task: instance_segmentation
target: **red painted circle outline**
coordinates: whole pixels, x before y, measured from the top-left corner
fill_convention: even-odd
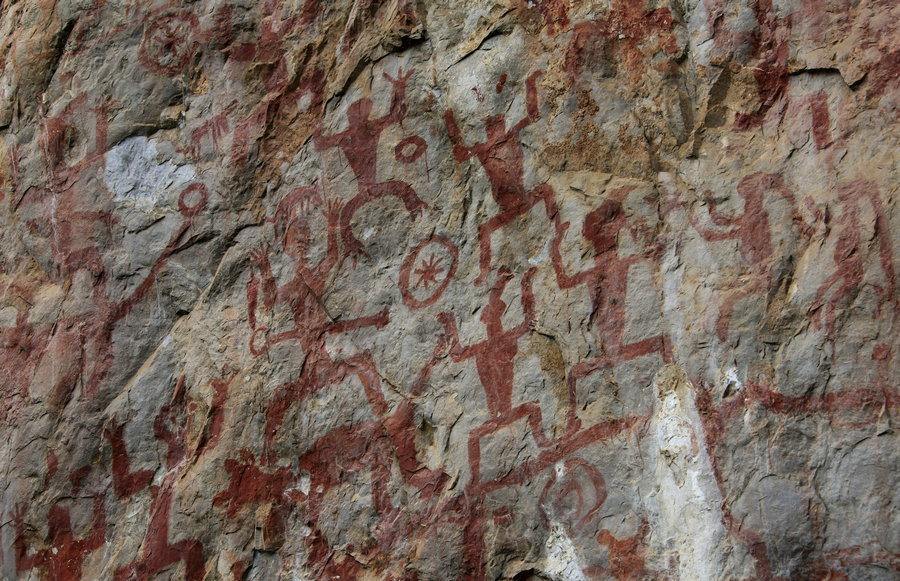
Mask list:
[[[414,135],[401,140],[395,148],[395,160],[405,163],[411,163],[415,161],[423,155],[427,149],[427,142],[422,138],[416,135]],[[411,144],[415,145],[415,149],[412,154],[404,154],[402,149]]]
[[[179,196],[178,205],[180,213],[185,217],[193,217],[200,213],[205,208],[208,198],[208,191],[205,185],[201,183],[194,183],[184,189]],[[188,206],[185,200],[187,195],[195,191],[199,191],[200,195],[200,199],[194,206]]]
[[[259,327],[253,330],[249,343],[249,348],[253,356],[258,356],[264,353],[269,347],[268,336],[266,333],[265,337],[265,342],[262,348],[258,351],[254,348],[254,344],[257,334],[261,332],[266,332],[268,331],[267,327]]]
[[[441,234],[422,241],[414,247],[404,260],[400,270],[399,285],[402,300],[409,308],[417,310],[435,303],[445,290],[456,271],[458,264],[458,250],[449,238]],[[438,244],[447,249],[451,256],[451,265],[444,280],[429,297],[423,300],[419,300],[412,296],[409,287],[410,273],[417,260],[422,249],[433,243]]]

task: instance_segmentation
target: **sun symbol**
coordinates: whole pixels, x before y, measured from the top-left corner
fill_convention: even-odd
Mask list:
[[[421,275],[415,288],[424,285],[426,290],[433,284],[437,284],[437,275],[438,275],[445,270],[439,266],[443,259],[436,257],[434,253],[432,253],[429,259],[422,262],[422,267],[415,269],[414,274]]]

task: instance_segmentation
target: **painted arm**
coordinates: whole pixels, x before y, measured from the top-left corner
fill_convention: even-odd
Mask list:
[[[91,536],[81,542],[84,546],[84,550],[89,551],[93,551],[103,546],[106,540],[105,538],[107,526],[106,523],[106,512],[104,498],[99,496],[94,498],[93,507],[93,527]]]
[[[454,156],[457,162],[460,163],[468,159],[474,155],[474,151],[466,146],[463,141],[461,133],[455,120],[454,112],[449,108],[443,116],[453,147]]]
[[[314,147],[318,150],[328,149],[339,145],[343,137],[343,133],[339,133],[329,136],[323,136],[321,132],[321,121],[316,127],[314,131],[313,138]]]
[[[550,248],[551,261],[557,278],[557,283],[561,289],[569,289],[583,283],[592,273],[592,269],[570,276],[566,273],[560,251],[560,245],[565,231],[569,228],[570,224],[566,222],[557,226],[555,235]]]
[[[735,238],[735,230],[722,231],[712,230],[705,227],[697,218],[695,212],[691,210],[688,213],[690,222],[695,229],[702,237],[708,241],[720,241]],[[706,202],[709,207],[709,214],[710,218],[714,224],[724,226],[735,225],[736,220],[719,214],[714,199],[712,199],[711,193],[708,189],[705,194]]]
[[[15,530],[14,548],[15,552],[16,570],[20,572],[32,569],[34,565],[34,555],[29,555],[27,546],[24,541],[25,532],[24,521],[24,516],[28,508],[28,503],[17,504],[11,515],[14,522]]]
[[[475,355],[473,346],[463,347],[459,340],[457,327],[455,319],[452,313],[448,312],[444,312],[437,315],[438,321],[444,326],[450,345],[450,355],[454,362],[459,362],[469,358]]]
[[[882,202],[877,189],[871,182],[867,182],[866,195],[869,199],[875,214],[875,235],[879,241],[879,252],[882,268],[886,281],[886,286],[882,291],[885,301],[897,304],[899,300],[897,296],[896,276],[893,266],[893,252],[891,243],[890,228],[889,224],[885,217]]]
[[[535,71],[526,81],[526,117],[519,121],[511,130],[512,133],[518,132],[538,118],[540,114],[538,105],[536,81],[543,73],[540,71]]]
[[[536,271],[536,267],[532,267],[527,271],[522,280],[521,287],[521,302],[523,309],[523,321],[512,330],[516,336],[520,337],[528,333],[534,328],[536,320],[535,317],[535,300],[533,292],[533,278]]]
[[[260,276],[262,280],[263,303],[267,308],[271,309],[274,305],[277,295],[277,288],[275,280],[268,257],[268,246],[264,244],[257,249],[251,251],[251,260],[256,265],[260,272]],[[255,275],[251,274],[251,282]]]
[[[330,273],[339,260],[339,240],[340,218],[343,207],[342,201],[338,199],[333,199],[326,202],[325,216],[327,221],[327,246],[325,258],[320,262],[316,268],[317,279],[324,279],[327,274]]]
[[[378,329],[382,329],[390,323],[389,309],[384,309],[374,315],[330,323],[327,328],[327,332],[331,334],[335,334],[361,328],[373,326]]]

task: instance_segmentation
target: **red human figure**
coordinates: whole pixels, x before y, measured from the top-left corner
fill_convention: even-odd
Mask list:
[[[841,204],[841,213],[835,222],[839,229],[833,257],[836,269],[818,288],[810,312],[815,313],[823,307],[826,336],[831,339],[834,333],[838,307],[849,296],[855,296],[861,288],[867,259],[866,242],[861,239],[863,224],[860,214],[860,203],[867,200],[875,214],[875,229],[874,236],[878,238],[880,259],[886,285],[879,289],[883,301],[896,306],[898,300],[889,225],[884,215],[882,204],[877,187],[872,181],[857,179],[841,188],[838,198]],[[817,316],[813,321],[816,328],[821,328],[822,322]],[[830,298],[825,299],[831,290]]]
[[[628,344],[623,343],[625,324],[628,270],[632,265],[642,260],[653,259],[656,249],[644,254],[635,254],[620,259],[618,252],[618,234],[626,225],[627,220],[621,202],[616,199],[608,199],[586,216],[582,230],[583,236],[593,244],[595,252],[594,266],[573,275],[566,274],[560,251],[560,244],[568,223],[561,224],[551,245],[551,258],[560,289],[569,289],[584,283],[591,295],[593,308],[592,317],[596,322],[603,352],[600,356],[579,362],[571,370],[567,379],[570,399],[568,423],[570,431],[577,429],[580,423],[575,414],[576,406],[576,384],[578,380],[597,371],[655,352],[659,352],[667,363],[670,359],[669,348],[665,336],[659,335]]]
[[[157,574],[177,563],[184,562],[185,568],[184,580],[191,581],[201,581],[205,574],[203,545],[196,539],[178,541],[172,545],[169,541],[169,523],[171,515],[174,483],[174,476],[168,476],[160,487],[152,487],[153,500],[151,504],[149,525],[142,546],[143,558],[114,571],[114,581],[148,581],[155,578]]]
[[[480,257],[480,273],[474,283],[481,286],[490,270],[491,258],[491,234],[518,217],[525,214],[540,201],[544,202],[548,218],[555,219],[557,212],[554,192],[548,184],[541,184],[526,194],[524,182],[524,155],[520,133],[539,116],[537,97],[536,80],[542,73],[538,71],[531,75],[526,82],[526,116],[508,130],[504,114],[496,114],[485,119],[487,141],[469,147],[465,145],[452,110],[444,112],[444,120],[451,140],[456,161],[460,163],[474,156],[478,158],[484,168],[490,183],[494,199],[501,211],[479,227]]]
[[[252,342],[258,333],[268,331],[263,327],[255,327],[258,295],[261,290],[263,305],[270,310],[278,303],[286,303],[292,312],[295,324],[295,328],[266,338],[267,346],[288,340],[297,340],[307,354],[300,379],[277,387],[267,411],[266,443],[267,459],[284,415],[291,404],[308,396],[353,374],[358,376],[377,415],[382,416],[387,408],[371,354],[367,351],[344,360],[335,361],[328,353],[326,347],[326,336],[370,326],[381,328],[389,323],[388,310],[384,310],[375,315],[342,321],[333,321],[321,299],[326,283],[326,277],[338,262],[338,222],[342,213],[340,203],[335,201],[327,204],[326,215],[328,226],[326,255],[318,265],[313,266],[308,263],[307,252],[311,235],[308,224],[298,212],[299,201],[314,194],[315,186],[296,191],[281,203],[274,218],[276,232],[282,239],[284,252],[294,260],[296,274],[292,280],[278,288],[264,247],[251,253],[253,261],[260,274],[261,282],[251,267],[251,279],[248,284],[248,299],[249,319],[254,331],[251,341],[251,351],[257,355],[263,352],[256,350]]]
[[[382,131],[396,123],[401,123],[406,114],[405,94],[406,84],[414,69],[404,74],[400,68],[396,80],[385,73],[384,77],[393,85],[392,96],[389,114],[376,119],[370,118],[373,104],[371,99],[363,98],[351,104],[347,112],[349,128],[344,131],[327,137],[322,135],[320,127],[315,130],[314,145],[318,150],[340,147],[356,177],[359,192],[342,210],[340,223],[345,256],[367,255],[358,239],[354,236],[351,226],[352,218],[359,209],[370,202],[386,196],[395,196],[402,201],[411,217],[428,207],[407,183],[395,180],[377,183],[377,149]]]
[[[146,486],[152,479],[154,471],[150,470],[131,471],[126,445],[123,435],[125,424],[115,425],[115,417],[113,421],[114,425],[112,429],[104,428],[103,436],[109,440],[112,451],[113,490],[122,499],[128,498]]]
[[[480,442],[481,438],[511,424],[521,418],[528,417],[535,441],[541,448],[549,445],[550,441],[544,434],[541,408],[537,402],[528,402],[512,407],[512,395],[514,376],[514,359],[518,351],[517,341],[532,330],[535,321],[532,282],[535,268],[529,269],[523,278],[521,289],[521,302],[524,313],[523,321],[517,326],[504,330],[500,320],[507,307],[501,297],[505,287],[512,277],[512,273],[506,268],[501,268],[498,279],[490,293],[489,301],[481,316],[487,332],[487,340],[465,347],[460,344],[455,320],[452,314],[446,312],[438,315],[438,319],[443,325],[449,338],[451,358],[457,363],[474,357],[486,399],[490,419],[470,432],[468,440],[469,461],[471,472],[470,486],[477,487],[480,483]]]
[[[729,284],[724,290],[729,294],[720,306],[716,330],[719,339],[724,342],[727,338],[728,331],[734,308],[737,302],[751,295],[765,293],[771,288],[772,280],[770,259],[773,251],[768,216],[764,206],[766,193],[773,190],[782,196],[794,210],[794,221],[806,237],[812,233],[797,213],[795,199],[780,175],[758,172],[742,179],[737,187],[738,194],[744,199],[744,208],[741,214],[734,216],[720,214],[711,192],[705,192],[710,220],[717,226],[728,229],[724,230],[710,229],[701,224],[692,212],[690,219],[695,229],[708,241],[718,241],[734,239],[739,242],[739,253],[748,266],[749,277],[740,277]]]
[[[93,525],[91,535],[81,539],[76,539],[73,534],[69,509],[57,504],[52,507],[48,513],[49,547],[29,554],[24,538],[25,532],[23,518],[28,504],[18,505],[12,515],[16,533],[14,544],[17,574],[33,569],[41,569],[46,572],[47,578],[62,581],[80,581],[82,577],[82,564],[85,556],[105,545],[106,521],[104,499],[95,496],[93,506]]]

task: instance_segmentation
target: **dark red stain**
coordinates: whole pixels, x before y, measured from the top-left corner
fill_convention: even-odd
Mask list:
[[[496,93],[499,94],[501,93],[504,87],[507,80],[507,76],[508,75],[504,74],[500,77],[499,81],[496,86]]]
[[[25,282],[28,267],[23,264],[23,268],[9,269],[14,278],[23,282],[10,284],[6,290],[4,304],[15,305],[18,310],[15,326],[0,328],[0,394],[4,397],[6,404],[3,409],[3,419],[11,425],[21,412],[29,392],[28,388],[35,369],[41,360],[54,328],[49,324],[36,327],[28,322],[35,291],[33,284]]]
[[[746,42],[749,46],[752,57],[752,71],[757,84],[759,103],[757,110],[748,114],[741,113],[736,116],[734,125],[735,131],[745,131],[761,126],[768,111],[784,97],[789,83],[788,63],[789,51],[789,39],[792,21],[790,16],[781,19],[776,16],[772,0],[757,0],[753,7],[757,27],[745,39],[743,34],[737,35],[737,42]]]
[[[567,8],[565,0],[522,0],[520,9],[528,11],[535,10],[540,14],[544,21],[544,28],[547,35],[552,37],[567,30],[570,25]]]
[[[526,194],[524,182],[524,155],[520,133],[539,116],[536,81],[542,73],[537,71],[526,80],[526,116],[507,130],[504,114],[495,114],[485,119],[487,141],[466,147],[452,110],[445,111],[444,119],[453,147],[454,157],[459,164],[476,156],[483,166],[491,185],[493,197],[501,211],[479,227],[480,254],[480,273],[475,281],[475,285],[482,285],[491,269],[491,234],[518,217],[526,213],[539,202],[544,202],[548,218],[556,220],[557,208],[552,188],[547,184],[541,184]]]
[[[654,55],[661,53],[672,59],[682,52],[672,29],[674,19],[669,8],[648,9],[645,0],[625,0],[612,4],[609,16],[605,19],[578,23],[574,26],[572,37],[566,53],[565,67],[572,86],[578,86],[582,69],[596,65],[599,60],[611,65],[620,65],[625,69],[632,84],[638,84],[646,69],[645,61]],[[644,49],[650,52],[645,60]],[[598,57],[598,51],[603,55]]]
[[[316,187],[296,189],[278,205],[274,218],[276,235],[282,238],[283,251],[295,262],[295,277],[280,287],[276,283],[265,246],[253,252],[251,258],[260,278],[252,268],[247,290],[250,327],[255,326],[259,296],[261,291],[263,307],[273,309],[278,303],[287,304],[292,312],[295,324],[294,329],[266,336],[265,346],[259,350],[251,343],[253,354],[259,354],[270,346],[286,340],[297,340],[307,354],[300,378],[277,387],[267,410],[265,457],[268,461],[285,413],[291,405],[328,386],[338,383],[350,375],[356,375],[362,383],[374,412],[379,416],[384,414],[386,406],[371,354],[367,351],[337,362],[329,355],[325,343],[327,335],[371,326],[382,328],[390,322],[387,309],[375,315],[344,321],[333,321],[321,298],[328,274],[338,263],[338,222],[342,213],[339,202],[329,202],[324,210],[328,224],[326,257],[313,267],[306,257],[312,234],[305,215],[318,196]]]
[[[821,579],[831,581],[842,581],[852,579],[847,573],[848,570],[865,565],[874,565],[900,573],[900,553],[892,552],[883,549],[878,542],[873,542],[825,552],[820,558],[799,572],[804,578],[813,579]]]
[[[105,545],[106,521],[104,498],[96,497],[93,504],[93,521],[91,535],[77,540],[72,530],[69,509],[59,504],[50,508],[47,519],[50,537],[47,542],[48,548],[39,550],[29,554],[25,539],[24,514],[28,505],[18,505],[12,516],[16,532],[14,543],[16,566],[16,572],[20,573],[34,569],[44,571],[48,578],[61,581],[80,581],[82,577],[82,564],[87,555]]]
[[[721,214],[718,210],[718,204],[709,190],[705,194],[710,219],[715,226],[724,230],[707,228],[691,212],[690,220],[695,229],[708,241],[738,240],[739,252],[747,266],[749,276],[732,281],[723,291],[728,294],[719,307],[719,316],[716,326],[717,337],[722,341],[726,340],[734,308],[737,302],[749,296],[767,293],[772,285],[771,260],[773,249],[768,214],[765,208],[765,199],[768,192],[778,193],[789,203],[794,213],[793,222],[804,236],[810,237],[812,232],[799,215],[794,197],[781,175],[758,172],[741,179],[737,187],[738,193],[744,201],[744,208],[741,214],[733,216]]]
[[[891,52],[884,54],[876,66],[875,66],[868,72],[869,82],[870,84],[866,91],[866,97],[869,99],[881,98],[888,90],[888,86],[892,83],[896,84],[898,78],[900,78],[900,49],[896,49]]]
[[[626,416],[628,417],[598,423],[574,433],[567,434],[560,438],[553,441],[533,459],[525,462],[504,475],[475,487],[471,492],[477,494],[486,494],[492,491],[525,482],[533,478],[538,474],[586,446],[599,441],[608,441],[627,431],[637,430],[650,419],[646,416]]]
[[[41,491],[47,491],[51,481],[58,471],[59,463],[58,459],[54,451],[51,450],[48,454],[46,459],[47,471],[44,480],[44,484]]]
[[[85,478],[90,474],[92,467],[91,465],[86,465],[72,472],[69,476],[69,480],[71,484],[73,496],[77,496],[80,492]]]
[[[827,95],[823,90],[815,93],[809,98],[812,118],[812,130],[815,143],[818,149],[824,149],[832,144],[831,133],[831,123],[828,105]]]
[[[252,505],[273,504],[263,530],[264,539],[269,546],[283,544],[285,525],[284,521],[285,511],[284,505],[292,505],[295,499],[302,495],[299,491],[288,492],[288,488],[296,479],[294,472],[289,468],[283,467],[270,472],[262,470],[256,465],[256,460],[248,449],[241,451],[241,461],[229,458],[225,460],[225,469],[230,475],[229,488],[217,494],[213,499],[213,506],[227,505],[226,515],[230,518],[235,518],[244,507]]]
[[[150,487],[153,498],[150,510],[150,520],[141,550],[142,558],[114,571],[114,581],[149,581],[173,565],[183,562],[185,569],[184,578],[188,581],[201,581],[205,574],[203,547],[197,539],[184,540],[173,543],[169,543],[169,530],[173,496],[174,476],[168,476],[160,487]]]
[[[319,150],[337,147],[341,149],[356,177],[359,192],[342,210],[340,223],[344,255],[351,257],[366,255],[361,244],[352,232],[351,221],[356,212],[368,203],[386,196],[395,196],[402,202],[411,218],[428,207],[406,182],[399,181],[377,182],[377,152],[382,132],[392,125],[402,123],[407,111],[405,100],[406,83],[414,72],[398,70],[396,79],[384,73],[384,77],[393,85],[389,114],[379,118],[371,118],[373,104],[371,99],[363,98],[351,104],[347,111],[348,129],[330,136],[322,136],[320,129],[315,130],[314,145]]]
[[[238,515],[245,506],[255,504],[263,504],[270,502],[277,504],[283,504],[288,498],[285,493],[287,489],[295,480],[295,476],[290,468],[283,467],[271,472],[263,471],[257,466],[255,458],[249,450],[244,449],[240,451],[241,457],[240,461],[230,458],[225,460],[225,469],[230,475],[229,487],[215,496],[213,500],[213,506],[227,505],[226,513],[229,518],[233,518]]]
[[[214,151],[218,150],[219,142],[230,132],[229,117],[239,102],[235,101],[215,115],[204,122],[191,132],[190,143],[188,149],[179,151],[188,155],[197,160],[202,159],[202,155],[206,144],[209,143]]]
[[[70,101],[58,115],[43,118],[40,123],[38,141],[44,155],[53,188],[57,190],[64,190],[69,188],[85,169],[96,164],[102,164],[107,147],[108,137],[108,117],[109,100],[104,98],[92,101],[87,93],[82,93]],[[87,152],[77,160],[67,160],[71,146],[74,141],[85,141]]]
[[[624,344],[628,271],[632,265],[644,260],[656,260],[657,249],[641,254],[634,254],[620,259],[618,252],[618,236],[627,226],[627,221],[621,201],[631,190],[622,189],[615,192],[597,208],[586,215],[582,231],[583,236],[592,243],[595,252],[594,267],[572,275],[566,273],[560,250],[561,239],[568,227],[568,223],[558,224],[555,237],[551,245],[551,259],[560,288],[566,290],[585,284],[591,295],[593,307],[592,317],[597,327],[603,352],[600,356],[582,361],[572,367],[567,380],[571,404],[569,414],[569,424],[577,424],[575,409],[577,381],[593,373],[651,353],[660,353],[665,363],[671,360],[670,348],[666,337],[662,335],[651,337],[634,343]]]
[[[592,575],[609,575],[620,581],[645,579],[647,575],[651,575],[657,573],[646,570],[645,565],[647,550],[645,539],[650,531],[648,520],[644,517],[635,535],[621,540],[616,538],[606,529],[601,530],[597,537],[598,543],[608,549],[608,567],[596,566],[586,568],[585,573]]]
[[[103,436],[109,440],[112,451],[112,465],[113,487],[115,492],[120,498],[125,499],[131,496],[148,485],[154,474],[154,470],[142,470],[135,472],[131,471],[126,445],[123,435],[125,423],[116,426],[113,418],[113,429],[104,429]]]
[[[795,417],[802,417],[812,414],[818,414],[837,419],[841,413],[868,410],[871,415],[867,420],[849,424],[856,427],[869,426],[885,410],[896,410],[900,405],[900,394],[895,387],[889,386],[832,392],[821,395],[790,397],[774,392],[765,381],[749,383],[740,394],[723,401],[717,406],[713,405],[712,392],[699,380],[696,395],[696,403],[706,437],[713,473],[720,489],[725,494],[724,480],[718,462],[718,453],[725,439],[726,426],[736,417],[740,416],[748,406],[757,405],[772,413]],[[730,534],[745,543],[756,564],[756,576],[762,581],[782,579],[774,576],[766,545],[758,534],[744,527],[742,522],[736,519],[726,503],[722,507],[725,525]],[[883,559],[890,562],[890,556],[882,555]]]

